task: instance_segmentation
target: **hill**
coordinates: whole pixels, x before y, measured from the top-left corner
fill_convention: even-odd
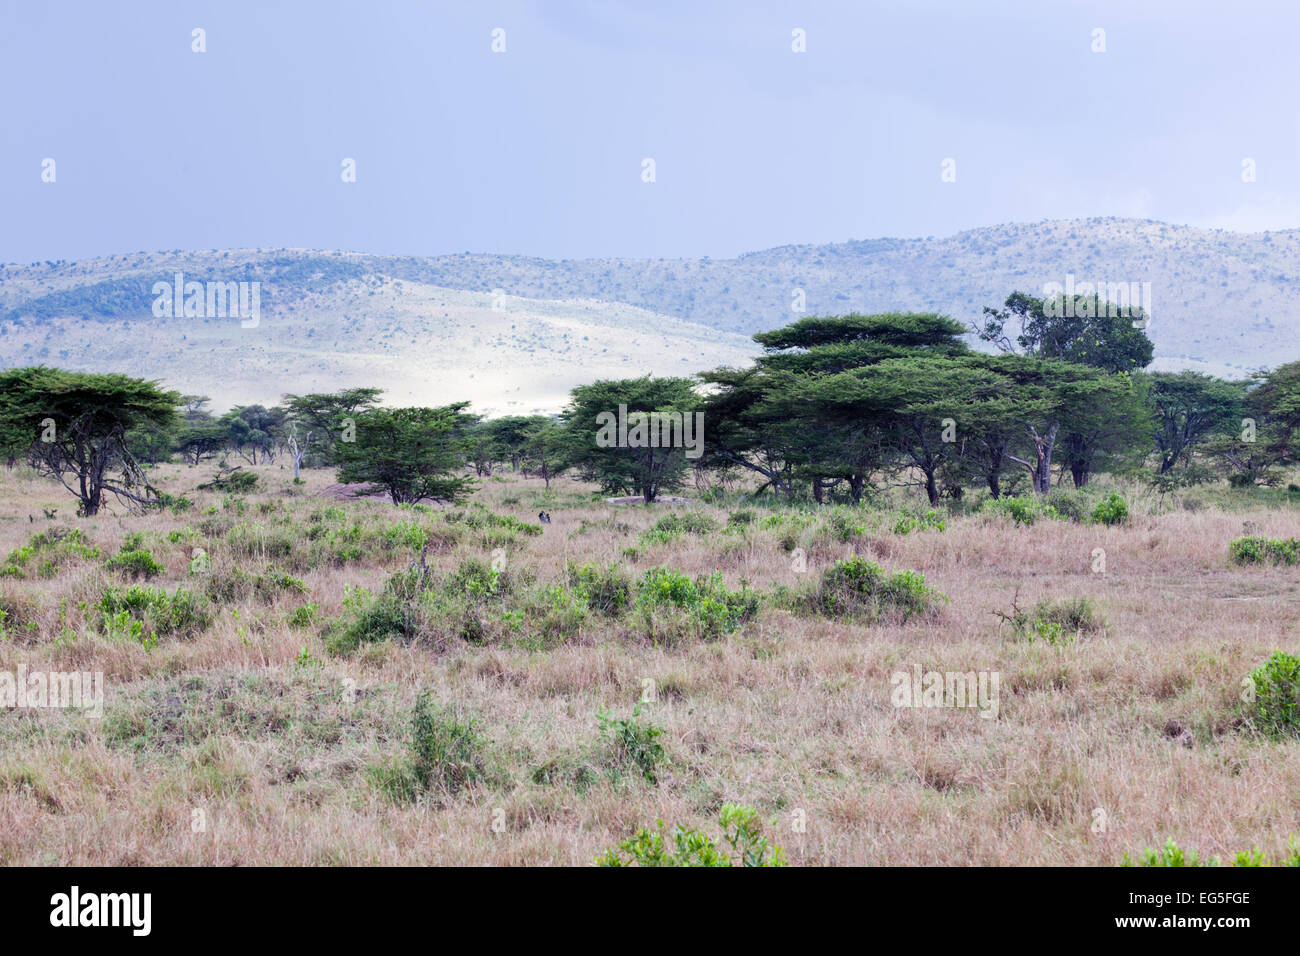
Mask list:
[[[795,290],[802,290],[807,314],[908,310],[939,311],[968,322],[1015,289],[1040,294],[1048,282],[1151,283],[1155,368],[1198,368],[1229,376],[1294,358],[1300,338],[1300,231],[1246,234],[1111,218],[990,226],[943,238],[884,239],[776,248],[725,260],[544,259],[468,254],[421,258],[288,250],[145,253],[0,267],[0,363],[9,366],[39,361],[84,369],[126,368],[228,402],[275,399],[280,393],[384,382],[393,402],[437,402],[469,397],[485,413],[558,408],[571,385],[608,375],[691,373],[717,364],[741,364],[756,350],[748,335],[792,321]],[[189,280],[260,281],[262,317],[256,329],[222,318],[154,318],[152,286],[178,272]]]

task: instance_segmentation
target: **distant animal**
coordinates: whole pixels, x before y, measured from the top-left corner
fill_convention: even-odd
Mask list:
[[[547,524],[551,523],[551,517],[548,513],[544,512],[539,512],[538,516],[539,520],[542,524]]]

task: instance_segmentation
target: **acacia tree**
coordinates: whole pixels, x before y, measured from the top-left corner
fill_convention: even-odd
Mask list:
[[[606,492],[639,494],[648,505],[662,493],[683,486],[687,462],[685,445],[668,442],[642,443],[636,435],[637,422],[645,423],[647,413],[657,414],[656,422],[666,421],[662,416],[693,416],[701,403],[689,378],[653,378],[648,376],[636,379],[604,380],[572,389],[570,405],[562,415],[569,441],[569,459],[589,478],[599,483]],[[610,425],[621,415],[631,427],[626,433]],[[692,433],[692,439],[703,440],[703,436]],[[656,433],[662,438],[662,429],[655,426]],[[646,428],[641,435],[649,439]]]
[[[174,424],[179,393],[161,390],[158,383],[118,374],[79,373],[44,367],[27,367],[0,373],[0,435],[10,447],[21,449],[37,470],[54,478],[79,499],[79,515],[98,515],[106,491],[131,511],[160,503],[162,495],[150,483],[128,447],[127,434],[133,430],[168,429]]]
[[[1113,375],[1139,370],[1151,363],[1155,347],[1144,331],[1147,317],[1141,308],[1122,309],[1088,295],[1042,299],[1014,291],[1005,301],[1003,309],[984,308],[984,325],[972,325],[972,331],[1004,352],[1094,369]],[[1063,387],[1060,417],[1054,424],[1028,430],[1033,444],[1035,489],[1044,494],[1050,489],[1050,474],[1042,469],[1059,447],[1077,488],[1085,485],[1100,457],[1120,451],[1146,424],[1138,407],[1141,390],[1130,381],[1106,384],[1092,375],[1082,380],[1058,378],[1053,383]],[[1007,326],[1017,322],[1020,330],[1013,340]],[[1116,403],[1107,408],[1098,403],[1108,400]]]
[[[1069,303],[1062,294],[1045,300],[1014,291],[1006,300],[1002,310],[984,307],[985,324],[973,326],[972,331],[1004,352],[1019,352],[1044,359],[1055,359],[1099,368],[1111,373],[1135,371],[1150,365],[1155,347],[1145,332],[1147,318],[1141,308],[1122,310],[1104,302],[1099,305],[1092,296],[1077,296]],[[1014,320],[1021,329],[1013,342],[1006,328]]]
[[[1244,386],[1190,370],[1177,373],[1154,373],[1150,375],[1150,397],[1158,416],[1155,437],[1161,460],[1159,470],[1162,475],[1171,470],[1180,459],[1189,465],[1193,451],[1211,435],[1237,426],[1242,417]]]
[[[472,484],[472,478],[452,474],[465,465],[463,432],[471,417],[463,412],[469,403],[459,403],[435,408],[375,408],[358,414],[354,442],[339,442],[335,447],[340,463],[339,482],[366,484],[360,494],[386,493],[395,505],[412,504],[425,500],[456,502],[464,496]]]
[[[1300,362],[1291,362],[1272,370],[1256,372],[1245,396],[1245,417],[1241,420],[1240,434],[1224,434],[1206,444],[1207,450],[1227,461],[1233,470],[1235,481],[1250,483],[1263,482],[1268,484],[1281,479],[1276,467],[1300,463]]]
[[[520,461],[523,468],[543,479],[548,490],[551,480],[570,468],[571,443],[565,429],[559,422],[541,417],[523,434]]]
[[[257,465],[259,452],[265,464],[273,463],[277,447],[280,443],[286,411],[281,408],[268,409],[261,405],[255,404],[247,406],[236,406],[221,419],[229,432],[231,444],[240,456],[251,464]]]
[[[970,353],[960,339],[963,325],[933,312],[807,317],[780,329],[756,334],[753,338],[766,349],[750,370],[717,369],[699,376],[713,389],[706,402],[710,423],[710,460],[718,464],[734,464],[760,474],[765,480],[762,486],[793,497],[796,483],[807,481],[816,502],[842,483],[855,503],[861,499],[870,475],[884,466],[897,447],[891,443],[883,405],[869,415],[851,401],[837,401],[834,384],[822,388],[815,384],[892,361],[913,358],[956,358]],[[867,400],[857,380],[841,379],[862,402]]]
[[[370,387],[357,387],[330,393],[313,393],[301,396],[288,394],[283,397],[282,405],[286,422],[298,421],[300,436],[310,430],[316,438],[325,464],[336,464],[342,460],[341,447],[348,444],[352,434],[349,421],[354,428],[364,412],[373,408],[382,393],[382,389]]]
[[[1248,408],[1258,417],[1265,454],[1275,464],[1294,464],[1300,460],[1300,361],[1285,364],[1267,372],[1257,373],[1255,377],[1259,384],[1248,393]]]
[[[227,447],[230,440],[230,431],[228,425],[215,417],[204,407],[210,400],[207,396],[193,395],[182,395],[177,403],[180,408],[180,423],[176,434],[175,447],[187,464],[196,465],[203,459]]]

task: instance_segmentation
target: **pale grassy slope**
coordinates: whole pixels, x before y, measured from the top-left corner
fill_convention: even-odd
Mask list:
[[[419,283],[369,276],[290,296],[265,296],[258,327],[245,329],[237,319],[157,318],[150,313],[112,321],[53,320],[41,325],[12,326],[0,341],[0,364],[13,365],[37,361],[81,370],[122,371],[158,379],[180,391],[210,395],[216,406],[278,401],[281,395],[364,385],[383,386],[388,403],[434,405],[469,399],[481,414],[552,412],[563,406],[571,387],[603,377],[684,375],[723,364],[744,364],[758,349],[746,336],[722,332],[622,304],[587,301],[549,301],[444,289]]]

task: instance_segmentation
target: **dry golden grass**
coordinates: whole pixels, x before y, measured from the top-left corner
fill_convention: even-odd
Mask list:
[[[125,581],[102,564],[135,531],[167,569],[154,585],[201,587],[189,568],[194,546],[208,549],[215,575],[234,562],[218,523],[268,526],[287,514],[301,531],[311,512],[333,505],[375,528],[404,518],[438,526],[443,515],[400,513],[379,502],[335,504],[311,496],[334,476],[312,472],[297,490],[278,466],[259,470],[266,486],[233,515],[218,495],[192,491],[213,469],[162,466],[163,488],[196,499],[191,512],[73,519],[73,502],[58,487],[20,471],[0,473],[0,557],[51,525],[79,526],[104,555],[65,563],[52,578],[0,578],[0,599],[17,610],[0,645],[0,669],[103,670],[108,688],[103,720],[59,710],[0,713],[0,862],[26,864],[589,864],[597,854],[657,818],[713,830],[723,802],[754,804],[792,864],[1105,865],[1172,835],[1182,846],[1226,857],[1252,846],[1282,857],[1290,834],[1300,834],[1300,744],[1255,738],[1239,725],[1239,682],[1275,649],[1300,650],[1300,579],[1295,568],[1238,568],[1227,563],[1227,545],[1249,523],[1269,537],[1300,537],[1300,511],[1275,508],[1138,513],[1120,528],[1047,521],[1025,528],[984,516],[952,517],[946,530],[893,535],[888,525],[843,543],[817,525],[795,531],[809,570],[798,574],[777,530],[686,536],[650,546],[639,535],[670,508],[610,508],[573,481],[486,481],[474,500],[529,522],[544,505],[555,520],[542,534],[509,544],[509,568],[534,574],[538,585],[562,581],[565,563],[626,564],[633,575],[659,563],[760,588],[802,587],[832,560],[858,552],[890,568],[916,569],[950,599],[935,616],[902,623],[857,624],[792,613],[767,600],[757,618],[720,639],[654,647],[629,620],[590,619],[568,641],[546,651],[499,643],[478,648],[447,634],[367,645],[352,655],[330,656],[315,629],[291,628],[285,618],[306,599],[319,605],[322,623],[341,616],[348,585],[380,590],[389,574],[410,565],[410,551],[374,552],[362,562],[292,569],[310,590],[214,605],[215,622],[193,639],[163,638],[154,650],[104,635],[93,606],[107,586]],[[424,690],[476,713],[487,745],[511,783],[399,803],[374,782],[373,768],[405,752],[413,701]],[[650,678],[659,691],[645,716],[663,727],[670,760],[655,787],[632,777],[536,782],[537,768],[589,761],[601,708],[626,716]],[[917,663],[927,670],[1000,672],[1000,715],[992,721],[972,710],[893,708],[889,675]],[[1106,627],[1061,648],[1019,638],[996,612],[1086,595]],[[440,572],[492,551],[467,540],[428,556]],[[170,543],[165,534],[213,518],[212,533]],[[1092,572],[1094,548],[1105,549],[1106,573]],[[702,507],[722,525],[729,509]],[[240,558],[253,571],[276,563]]]

